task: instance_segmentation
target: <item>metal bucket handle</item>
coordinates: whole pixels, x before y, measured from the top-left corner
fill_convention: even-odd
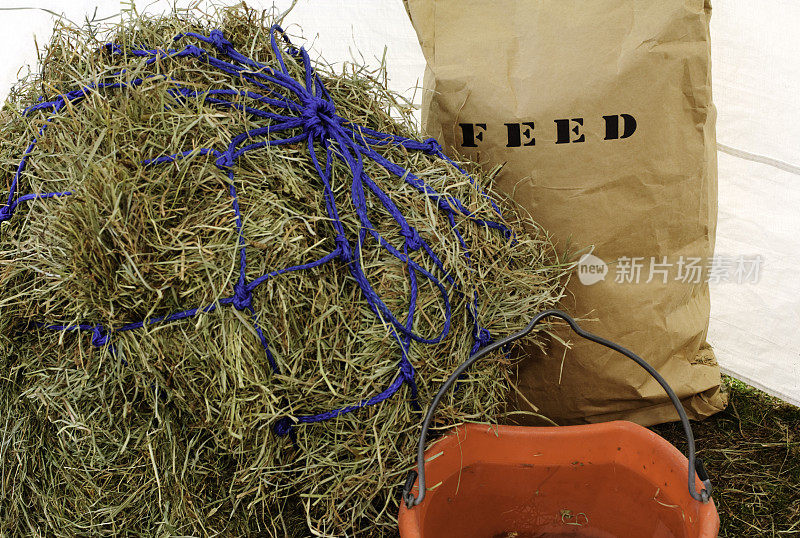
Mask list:
[[[615,343],[581,329],[573,318],[563,311],[553,309],[539,312],[525,328],[518,332],[483,347],[458,367],[442,386],[433,399],[422,424],[421,434],[417,450],[417,470],[410,472],[403,489],[403,499],[409,509],[423,502],[426,493],[425,476],[425,446],[430,426],[436,409],[442,398],[466,370],[486,355],[510,343],[527,335],[545,318],[554,317],[564,320],[576,334],[585,339],[595,342],[620,353],[634,361],[651,375],[664,389],[678,412],[687,439],[689,468],[688,487],[690,494],[695,500],[705,503],[710,502],[712,486],[701,460],[695,455],[695,442],[691,426],[685,411],[678,397],[660,374],[649,364],[633,352]],[[698,493],[695,486],[695,470],[705,488]],[[416,498],[410,493],[418,476],[419,480],[419,490]]]

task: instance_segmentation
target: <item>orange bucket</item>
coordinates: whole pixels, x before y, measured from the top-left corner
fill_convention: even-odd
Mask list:
[[[484,348],[459,367],[435,397],[423,423],[418,455],[418,471],[410,475],[405,487],[399,515],[399,527],[401,538],[514,538],[565,537],[622,538],[716,538],[720,520],[711,497],[711,484],[694,452],[694,441],[689,422],[676,395],[656,371],[632,352],[580,329],[571,317],[555,309],[538,314],[525,330]],[[469,366],[490,352],[530,332],[537,323],[548,316],[564,319],[579,335],[616,350],[639,363],[663,385],[676,407],[686,430],[689,447],[689,459],[668,442],[646,428],[624,421],[565,427],[529,427],[468,424],[455,428],[424,451],[428,429],[441,397]]]

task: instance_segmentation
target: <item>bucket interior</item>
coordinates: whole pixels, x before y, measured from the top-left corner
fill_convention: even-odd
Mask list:
[[[594,537],[599,538],[688,538],[717,536],[718,520],[713,503],[703,504],[691,499],[687,487],[687,461],[674,447],[648,430],[629,423],[616,422],[607,424],[561,428],[526,428],[467,425],[428,450],[428,491],[423,503],[412,509],[401,509],[401,537],[408,538],[456,536],[466,538]]]
[[[471,536],[489,538],[526,538],[552,536],[580,536],[602,538],[625,536],[668,538],[687,538],[680,508],[667,508],[674,501],[663,496],[655,498],[653,485],[626,467],[613,464],[583,465],[577,463],[573,466],[533,466],[529,467],[488,464],[471,465],[452,475],[442,483],[427,513],[424,536]]]

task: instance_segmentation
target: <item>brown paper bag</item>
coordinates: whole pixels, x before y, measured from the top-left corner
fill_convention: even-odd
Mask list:
[[[481,162],[505,165],[497,179],[499,188],[509,193],[563,243],[595,247],[570,284],[571,299],[563,306],[576,315],[598,319],[584,324],[588,330],[627,346],[655,366],[681,397],[690,417],[705,417],[722,409],[726,402],[720,390],[720,373],[710,346],[705,343],[709,314],[708,265],[712,259],[716,219],[715,111],[711,99],[709,35],[710,4],[701,0],[420,0],[404,0],[427,60],[422,127],[452,153],[462,153]],[[571,338],[571,349],[553,341],[546,356],[532,351],[519,368],[518,383],[523,396],[558,423],[592,422],[623,418],[647,425],[678,418],[662,389],[638,365],[597,345]],[[696,278],[697,267],[706,269]]]

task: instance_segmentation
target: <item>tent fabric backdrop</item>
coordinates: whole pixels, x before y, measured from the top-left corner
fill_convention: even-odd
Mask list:
[[[759,282],[750,285],[722,284],[712,288],[712,315],[709,337],[724,371],[796,405],[800,405],[800,213],[800,61],[800,34],[797,29],[800,18],[800,4],[795,0],[727,0],[716,3],[712,19],[712,55],[714,98],[719,112],[717,130],[719,149],[719,219],[716,251],[721,254],[761,255],[764,259]]]
[[[719,175],[719,220],[716,252],[722,256],[762,257],[757,282],[712,282],[712,310],[709,337],[724,371],[795,405],[800,403],[800,210],[800,73],[800,33],[795,31],[800,22],[800,3],[794,0],[726,0],[715,5],[712,20],[712,54],[714,97],[718,109]],[[425,64],[414,32],[400,0],[299,0],[284,24],[293,35],[302,32],[307,47],[334,65],[353,59],[377,67],[385,56],[390,88],[419,103],[421,99],[420,89]],[[35,34],[40,46],[47,42],[54,16],[42,10],[0,10],[0,98],[4,99],[12,83],[24,72],[18,69],[26,63],[36,65]],[[78,22],[87,18],[112,16],[130,4],[104,0],[4,0],[0,7],[30,7],[50,9]],[[293,3],[289,0],[248,2],[252,7],[283,12]],[[167,1],[135,1],[136,8],[149,12],[164,11]],[[181,7],[190,2],[178,1]]]

